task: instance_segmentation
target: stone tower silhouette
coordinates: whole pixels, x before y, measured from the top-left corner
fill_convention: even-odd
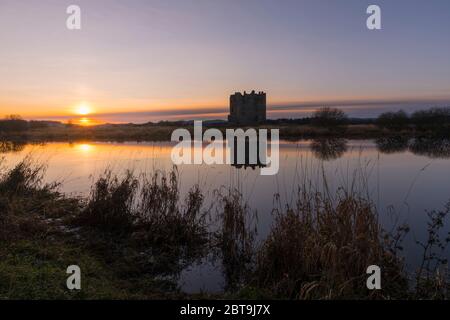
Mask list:
[[[266,93],[261,91],[257,93],[253,91],[248,95],[244,90],[244,93],[237,92],[230,96],[230,114],[228,117],[228,122],[236,124],[255,124],[262,123],[266,121]]]

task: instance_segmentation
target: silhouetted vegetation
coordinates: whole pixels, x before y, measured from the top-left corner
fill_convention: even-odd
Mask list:
[[[447,249],[450,243],[450,232],[446,235],[442,236],[442,230],[446,220],[450,213],[450,201],[442,211],[434,211],[428,212],[429,221],[427,225],[428,237],[425,242],[417,241],[415,242],[423,249],[422,262],[416,275],[416,287],[415,289],[416,297],[422,299],[449,299],[450,295],[450,286],[448,270],[448,260],[442,255]]]
[[[88,225],[103,231],[110,232],[116,234],[126,233],[130,232],[134,222],[133,209],[133,203],[138,185],[137,179],[133,177],[132,172],[127,172],[125,178],[120,180],[115,176],[113,177],[111,171],[107,171],[104,175],[97,180],[92,188],[90,196],[88,200],[87,205],[78,218],[78,222],[83,225]]]
[[[411,121],[419,131],[420,130],[443,131],[448,133],[448,131],[450,128],[450,108],[433,108],[426,110],[422,110],[414,112],[411,117]]]
[[[202,212],[203,196],[198,186],[194,186],[189,192],[183,204],[179,202],[178,176],[175,168],[170,174],[156,173],[148,177],[144,176],[137,178],[130,172],[126,172],[124,176],[120,179],[108,170],[95,182],[85,208],[74,220],[75,225],[83,227],[87,230],[92,229],[94,233],[103,235],[115,242],[121,241],[127,244],[127,250],[140,250],[141,256],[135,263],[145,269],[161,273],[173,273],[180,272],[185,264],[195,258],[207,242],[208,236],[206,220],[207,211]],[[151,264],[148,259],[152,260]]]
[[[129,172],[120,179],[107,172],[97,180],[92,189],[89,199],[67,198],[57,191],[57,184],[46,185],[42,181],[45,167],[34,163],[28,157],[12,169],[2,172],[0,180],[0,296],[4,299],[20,298],[25,299],[113,298],[134,299],[183,295],[177,291],[176,280],[181,270],[199,255],[207,240],[205,216],[199,213],[203,198],[198,188],[194,187],[188,196],[183,206],[167,206],[157,197],[145,204],[133,206],[131,199],[142,193],[152,192],[164,197],[167,184],[160,181],[145,185],[146,181],[137,179]],[[84,271],[83,291],[69,291],[64,287],[67,266],[76,263]],[[162,207],[169,208],[165,212]]]
[[[348,125],[348,117],[341,109],[325,107],[320,109],[315,112],[311,119],[311,123],[316,126],[323,127],[342,127]]]
[[[336,201],[320,193],[314,193],[304,190],[299,190],[299,199],[296,207],[276,212],[274,227],[259,253],[256,273],[258,286],[268,290],[278,298],[303,299],[329,299],[370,297],[375,298],[377,293],[368,291],[365,282],[366,270],[369,265],[377,265],[382,268],[385,276],[390,279],[383,289],[383,294],[390,296],[402,295],[407,292],[407,282],[403,273],[401,261],[394,251],[381,240],[386,236],[380,227],[373,204],[356,194],[338,194]]]
[[[268,120],[263,124],[256,126],[258,128],[279,129],[281,139],[309,139],[330,137],[335,138],[360,139],[370,138],[375,139],[399,135],[411,138],[418,135],[430,135],[446,137],[450,134],[450,108],[435,108],[418,111],[409,117],[404,111],[388,112],[381,115],[377,119],[349,118],[341,109],[325,107],[317,110],[312,116],[299,119],[286,119]],[[4,141],[16,140],[35,142],[68,141],[169,141],[174,128],[185,128],[193,134],[193,121],[161,121],[157,123],[132,124],[107,124],[88,126],[77,125],[70,122],[66,124],[54,121],[26,121],[17,116],[10,116],[0,121],[0,138]],[[220,120],[204,121],[204,130],[214,126],[223,132],[229,128],[236,128],[236,126]]]
[[[402,110],[399,111],[395,112],[387,112],[382,114],[377,118],[376,123],[379,127],[388,129],[389,130],[403,130],[409,127],[410,121],[409,116]]]
[[[168,174],[158,172],[148,177],[142,177],[141,182],[140,191],[138,195],[139,201],[134,216],[136,217],[135,236],[140,245],[145,247],[153,246],[153,250],[163,252],[172,248],[183,248],[185,253],[190,254],[189,250],[198,248],[207,243],[208,236],[207,227],[207,218],[210,212],[203,208],[204,197],[198,185],[194,185],[188,192],[185,199],[180,204],[178,182],[179,184],[178,172],[174,169]]]
[[[7,116],[4,120],[0,120],[0,132],[17,132],[26,131],[28,128],[28,122],[22,119],[20,116],[16,115],[9,115],[11,116]]]
[[[217,235],[218,245],[223,266],[223,271],[225,279],[225,289],[229,291],[234,291],[244,286],[249,280],[249,276],[252,266],[254,254],[254,243],[256,232],[256,224],[253,226],[256,216],[256,212],[252,214],[251,210],[245,202],[240,192],[235,189],[225,191],[225,194],[218,193],[219,200],[218,215],[220,229]]]

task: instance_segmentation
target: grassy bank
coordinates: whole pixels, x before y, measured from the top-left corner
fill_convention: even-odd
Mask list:
[[[382,113],[377,119],[363,119],[351,118],[338,108],[323,107],[316,110],[311,117],[295,119],[268,119],[262,123],[249,126],[256,129],[279,129],[281,139],[341,138],[354,139],[372,139],[390,137],[413,137],[430,136],[448,137],[450,133],[450,108],[430,108],[416,111],[410,115],[403,111]],[[16,115],[11,115],[0,121],[0,140],[6,141],[11,140],[16,141],[20,140],[33,142],[93,140],[102,141],[170,141],[172,131],[178,128],[184,128],[190,131],[193,136],[193,121],[161,121],[157,123],[150,122],[143,124],[109,124],[85,126],[53,121],[27,121]],[[243,127],[223,120],[212,120],[203,122],[204,128],[213,127],[223,132],[229,128]]]
[[[214,206],[205,205],[202,191],[194,184],[184,199],[180,198],[177,171],[137,177],[129,171],[119,178],[107,171],[94,183],[89,198],[70,198],[58,192],[58,184],[43,184],[45,168],[27,158],[11,170],[2,170],[0,181],[0,299],[105,299],[212,298],[327,299],[449,299],[449,280],[446,272],[446,263],[439,253],[445,251],[448,239],[441,239],[438,235],[450,210],[450,205],[443,210],[430,213],[429,238],[419,244],[418,249],[423,250],[423,265],[413,274],[406,273],[401,253],[401,241],[408,231],[407,225],[400,227],[393,233],[388,233],[382,229],[378,221],[378,213],[370,200],[362,196],[359,190],[341,190],[335,195],[327,195],[314,191],[310,185],[299,186],[297,204],[292,207],[278,203],[274,211],[275,219],[268,238],[261,243],[256,242],[255,213],[245,202],[240,191],[227,189],[217,192]],[[225,281],[224,293],[220,295],[187,295],[180,291],[177,282],[181,271],[187,266],[211,253],[220,260]],[[366,267],[375,264],[383,269],[383,290],[369,291],[366,287]],[[82,271],[82,291],[69,291],[66,287],[66,267],[73,264],[79,265]]]
[[[94,141],[170,141],[172,132],[179,127],[170,125],[142,125],[124,124],[122,125],[94,126],[89,127],[75,126],[62,126],[30,129],[23,131],[0,132],[0,140],[5,141],[41,142]],[[345,128],[333,128],[320,127],[309,125],[263,125],[252,127],[257,129],[261,128],[274,129],[280,129],[280,138],[287,140],[298,139],[327,138],[368,139],[372,139],[390,137],[403,137],[426,136],[435,134],[432,130],[427,130],[417,131],[412,128],[393,131],[370,124],[357,124],[349,125]],[[228,128],[236,128],[229,126],[221,125],[216,128],[224,132]],[[182,125],[180,127],[185,128],[193,134],[193,126]],[[448,136],[447,132],[444,136]]]
[[[131,215],[130,208],[135,182],[131,176],[120,181],[107,174],[97,181],[89,199],[68,198],[57,191],[57,185],[46,185],[41,182],[44,167],[33,164],[30,159],[26,159],[15,168],[3,173],[0,185],[0,298],[5,299],[144,299],[184,297],[176,287],[176,273],[198,253],[195,249],[202,247],[206,240],[201,221],[195,220],[196,208],[189,207],[184,211],[175,211],[177,207],[167,207],[171,214],[165,215],[161,208],[146,206],[141,216]],[[66,287],[66,268],[72,264],[79,265],[83,273],[83,290],[71,292]],[[150,198],[154,196],[169,197],[157,203],[162,206],[174,200],[166,192],[169,185],[164,179],[150,184],[142,192]],[[183,243],[189,240],[199,243]],[[187,205],[192,204],[188,198]]]

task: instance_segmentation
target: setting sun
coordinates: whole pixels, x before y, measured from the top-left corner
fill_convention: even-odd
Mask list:
[[[87,115],[91,113],[92,112],[90,106],[86,104],[80,104],[76,109],[76,113],[80,115]]]

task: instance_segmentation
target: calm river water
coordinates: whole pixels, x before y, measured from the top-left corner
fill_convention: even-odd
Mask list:
[[[263,240],[271,227],[274,195],[279,193],[282,203],[294,203],[298,183],[309,181],[319,190],[323,189],[325,175],[329,189],[334,190],[340,186],[347,187],[354,181],[365,186],[364,191],[372,199],[380,213],[380,221],[386,229],[391,229],[394,225],[406,222],[412,229],[405,242],[406,261],[411,270],[416,266],[421,253],[414,240],[423,240],[426,236],[427,210],[441,210],[450,199],[450,142],[446,140],[423,140],[419,141],[391,140],[370,141],[366,140],[334,140],[280,142],[280,170],[276,176],[261,176],[258,169],[240,169],[227,165],[183,165],[178,167],[182,196],[194,183],[199,183],[206,195],[206,200],[211,201],[214,191],[222,187],[237,187],[242,191],[247,202],[258,214],[258,238]],[[3,145],[0,151],[4,166],[12,166],[31,153],[35,159],[49,163],[45,179],[49,181],[63,181],[62,191],[76,195],[88,195],[93,179],[109,168],[119,174],[130,168],[137,173],[159,170],[170,171],[173,165],[170,156],[173,143],[115,143],[91,142],[86,143],[49,143],[41,145]],[[186,269],[181,275],[180,284],[185,291],[196,292],[203,290],[213,292],[222,290],[223,283],[219,266],[209,262],[204,262]],[[449,232],[449,222],[445,228]]]

